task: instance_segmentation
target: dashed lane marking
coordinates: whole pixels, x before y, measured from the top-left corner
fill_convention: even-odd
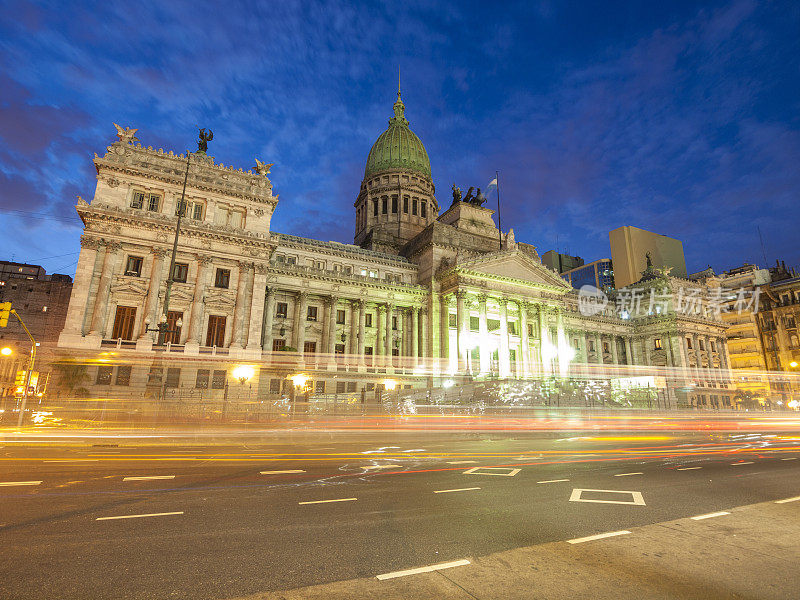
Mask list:
[[[376,470],[385,469],[398,468],[402,468],[402,465],[391,464],[389,465],[372,465],[362,466],[362,469],[367,470]]]
[[[537,481],[537,484],[546,484],[560,482],[567,482],[570,480],[568,479],[556,479],[554,480],[547,480]]]
[[[339,502],[356,501],[358,498],[343,498],[341,499],[320,500],[314,501],[308,501],[298,502],[299,505],[319,504],[324,503],[332,503]]]
[[[432,493],[438,494],[441,493],[460,492],[464,491],[479,490],[482,488],[478,487],[470,487],[468,488],[451,489],[443,490],[437,490]]]
[[[178,511],[174,512],[155,513],[145,514],[129,515],[115,516],[95,518],[96,521],[113,520],[124,519],[139,518],[160,516],[177,515],[181,515],[185,513],[182,511]]]
[[[774,502],[780,504],[793,502],[798,501],[800,501],[800,496],[795,496],[797,497],[793,497],[776,501]]]
[[[40,485],[43,481],[18,481],[14,482],[0,482],[0,486],[31,486]]]
[[[445,569],[461,566],[470,565],[470,561],[466,559],[460,560],[411,569],[383,574],[375,576],[379,580],[386,580],[411,575],[430,572]]]
[[[678,467],[677,470],[679,471],[694,470],[701,469],[703,468],[699,466],[696,466],[692,467]]]
[[[780,460],[784,461],[788,461],[797,460],[797,457],[789,457],[787,458],[781,458]]]
[[[742,461],[744,462],[732,463],[731,467],[732,466],[736,466],[743,465],[754,464],[754,461]]]
[[[161,475],[159,476],[136,476],[124,477],[123,481],[134,481],[157,480],[161,480],[174,479],[176,475]]]
[[[621,530],[617,531],[603,533],[585,537],[568,540],[566,541],[571,544],[576,544],[611,537],[628,534],[632,533],[627,530]]]
[[[644,506],[646,505],[641,492],[637,491],[606,490],[594,489],[588,489],[574,488],[568,501],[573,502],[600,503],[614,504],[635,505]],[[631,501],[606,500],[582,498],[582,492],[592,492],[614,494],[630,494]]]
[[[643,472],[633,472],[629,473],[617,474],[613,475],[616,477],[630,476],[637,475],[643,475]]]
[[[718,512],[710,513],[691,517],[692,520],[701,520],[723,516],[731,514],[727,511],[720,511]]]
[[[463,460],[459,461],[447,461],[447,464],[455,465],[460,464],[475,464],[479,461],[469,460]]]
[[[262,471],[259,473],[263,475],[274,474],[293,474],[304,473],[307,471],[303,470],[276,470],[274,471]]]
[[[522,469],[518,468],[493,467],[474,467],[463,472],[463,474],[501,476],[512,477],[519,473]],[[505,472],[489,472],[494,470],[495,471],[507,471]]]

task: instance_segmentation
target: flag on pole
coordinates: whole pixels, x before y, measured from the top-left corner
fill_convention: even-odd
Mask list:
[[[497,188],[497,177],[495,177],[486,187],[485,195],[488,197],[489,193],[493,191]]]

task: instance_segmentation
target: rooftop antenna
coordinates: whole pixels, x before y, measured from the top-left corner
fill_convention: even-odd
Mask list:
[[[757,229],[760,241],[765,268],[768,268],[766,255],[765,248],[762,235],[760,230],[760,226],[757,226]]]

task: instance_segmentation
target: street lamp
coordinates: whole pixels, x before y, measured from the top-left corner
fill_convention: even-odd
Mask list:
[[[4,348],[0,349],[0,353],[4,356],[10,356],[13,352],[13,350],[9,347],[2,347]]]
[[[287,377],[293,382],[292,407],[293,414],[296,412],[296,394],[305,388],[310,378],[309,376],[301,373]]]
[[[146,331],[158,332],[159,333],[157,345],[163,345],[167,334],[171,334],[179,332],[183,325],[182,317],[179,317],[176,321],[173,329],[169,329],[167,315],[163,313],[156,327],[151,328],[150,325],[151,321],[149,317],[146,317],[144,322]]]
[[[254,376],[255,372],[254,368],[249,365],[240,365],[235,368],[232,373],[234,378],[238,379],[242,385],[243,385]]]

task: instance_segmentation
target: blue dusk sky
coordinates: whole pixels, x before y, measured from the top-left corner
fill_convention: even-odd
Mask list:
[[[800,2],[664,2],[434,2],[218,2],[2,2],[0,26],[0,258],[42,264],[51,272],[74,273],[82,227],[73,209],[78,195],[90,200],[95,188],[93,157],[116,139],[113,122],[136,128],[142,144],[178,151],[195,150],[198,125],[215,131],[208,153],[222,163],[250,169],[255,157],[275,165],[270,176],[279,199],[272,230],[352,244],[355,200],[369,149],[391,116],[400,65],[406,116],[428,150],[440,205],[450,206],[450,185],[483,187],[500,170],[503,229],[514,227],[516,239],[536,245],[541,253],[555,248],[592,260],[610,255],[608,230],[629,224],[682,239],[690,272],[710,265],[719,271],[748,262],[764,263],[758,232],[762,231],[767,259],[800,265]]]

